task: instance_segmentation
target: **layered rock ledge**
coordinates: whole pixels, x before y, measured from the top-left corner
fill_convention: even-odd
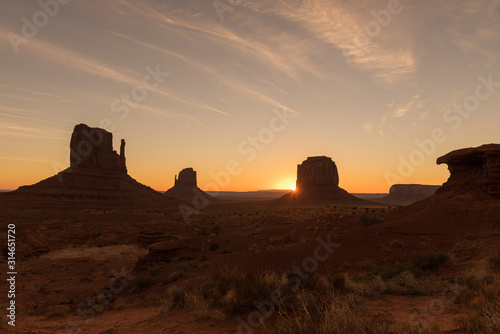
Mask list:
[[[479,147],[471,148],[466,148],[453,151],[437,159],[437,164],[447,164],[450,172],[450,177],[436,193],[460,194],[470,192],[474,192],[479,193],[488,197],[500,198],[500,144],[487,144]]]

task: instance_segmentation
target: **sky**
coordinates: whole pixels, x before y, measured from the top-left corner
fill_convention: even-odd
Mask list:
[[[294,188],[297,165],[310,156],[325,155],[335,160],[339,173],[341,187],[353,193],[387,192],[393,183],[443,184],[449,175],[446,165],[436,166],[436,158],[453,150],[499,142],[500,116],[500,0],[361,0],[357,1],[337,0],[105,0],[3,0],[0,15],[0,189],[13,189],[45,179],[69,166],[69,140],[74,126],[79,123],[105,128],[113,133],[115,150],[119,150],[120,139],[125,138],[128,172],[134,179],[162,192],[173,186],[174,177],[183,168],[192,167],[197,171],[199,187],[205,190],[243,191]]]

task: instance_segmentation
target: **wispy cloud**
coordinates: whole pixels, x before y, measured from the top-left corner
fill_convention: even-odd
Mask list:
[[[391,117],[396,117],[396,118],[405,116],[407,113],[413,111],[418,110],[423,107],[424,103],[424,101],[420,99],[420,94],[417,94],[411,98],[408,102],[396,104],[394,101],[389,104],[389,108],[392,109]]]
[[[0,156],[1,161],[2,160],[6,160],[23,161],[33,162],[46,163],[51,163],[52,161],[46,159],[40,158],[34,158],[36,159],[30,158],[19,157],[5,156]]]
[[[317,38],[341,50],[353,65],[367,71],[374,80],[389,84],[393,84],[404,79],[414,76],[417,68],[417,62],[413,50],[413,45],[407,35],[405,40],[398,34],[393,33],[399,29],[404,28],[400,25],[383,29],[378,37],[367,40],[368,36],[363,35],[362,31],[369,22],[373,20],[373,16],[361,15],[370,11],[366,9],[379,10],[384,8],[382,3],[375,4],[367,1],[353,2],[322,0],[307,0],[297,3],[284,0],[276,1],[270,6],[268,2],[258,1],[242,5],[267,14],[284,17],[300,24]],[[368,41],[360,43],[363,39]]]
[[[22,138],[43,139],[57,141],[61,141],[61,136],[56,135],[59,133],[62,134],[66,134],[66,132],[52,129],[42,129],[39,127],[36,128],[34,127],[21,126],[18,124],[6,122],[0,122],[1,137],[12,139],[13,138]]]

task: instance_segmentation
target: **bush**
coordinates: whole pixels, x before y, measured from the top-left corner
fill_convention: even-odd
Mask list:
[[[213,234],[219,235],[218,234],[220,233],[221,229],[222,228],[218,225],[214,225],[213,227],[212,225],[211,232]]]
[[[403,248],[405,244],[402,242],[398,240],[392,240],[389,244],[391,248]]]
[[[54,305],[56,306],[52,306],[48,307],[45,317],[47,318],[45,319],[49,319],[57,317],[67,317],[69,314],[70,309],[68,306],[64,305]]]
[[[380,294],[395,295],[427,295],[432,292],[430,281],[423,278],[418,278],[409,271],[405,270],[389,278],[382,277],[381,275],[367,274],[362,275],[352,278],[346,273],[334,275],[329,275],[329,282],[334,291],[341,294],[355,294],[359,296],[370,297]]]
[[[495,271],[500,271],[500,248],[489,260],[491,269]]]
[[[242,273],[238,270],[234,268],[230,269],[226,268],[213,276],[212,280],[204,284],[200,287],[203,298],[208,302],[211,307],[218,307],[223,309],[226,314],[235,315],[255,309],[254,301],[265,300],[278,288],[283,288],[286,282],[280,279],[276,273],[270,273],[254,272]]]
[[[184,278],[184,271],[182,270],[175,270],[169,273],[164,281],[164,284],[169,284],[178,280]]]
[[[370,226],[378,223],[382,221],[381,220],[375,216],[371,217],[365,212],[361,217],[360,216],[359,223],[363,226]]]
[[[141,291],[143,291],[153,284],[153,280],[151,276],[145,276],[143,277],[138,277],[135,282],[137,288]]]
[[[213,242],[209,244],[208,249],[210,251],[216,251],[219,247],[219,245],[217,243]]]
[[[173,286],[168,290],[166,299],[162,305],[162,312],[169,312],[177,308],[184,306],[186,301],[186,297],[189,292],[189,290],[183,287],[179,286]]]
[[[416,267],[423,270],[435,271],[439,269],[439,267],[448,262],[450,259],[448,255],[444,253],[436,252],[414,252],[411,257],[410,263]]]

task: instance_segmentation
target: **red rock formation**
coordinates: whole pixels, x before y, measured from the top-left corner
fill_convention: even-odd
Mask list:
[[[396,184],[392,186],[391,185],[389,195],[388,195],[375,201],[379,202],[393,204],[411,204],[429,197],[435,194],[436,190],[441,186],[433,185],[407,184]]]
[[[91,128],[84,124],[80,124],[74,127],[70,143],[70,165],[72,168],[77,167],[96,168],[103,171],[111,171],[127,173],[125,154],[125,142],[122,138],[119,156],[113,149],[113,135],[104,129],[96,128]]]
[[[450,172],[450,176],[448,180],[436,193],[443,193],[458,194],[470,192],[476,192],[491,197],[500,198],[500,144],[488,144],[473,148],[467,148],[453,151],[437,159],[437,164],[447,164]]]
[[[125,203],[135,202],[139,203],[162,204],[172,203],[161,194],[131,178],[127,173],[125,154],[125,141],[121,140],[120,155],[113,151],[112,142],[112,134],[103,129],[97,128],[91,128],[84,124],[80,124],[75,127],[71,137],[70,148],[70,167],[56,175],[29,186],[22,186],[17,190],[6,194],[11,198],[17,199],[30,198],[74,200],[111,201]]]
[[[296,191],[308,191],[320,187],[332,187],[332,189],[338,188],[339,178],[337,168],[331,158],[324,156],[318,156],[314,157],[309,157],[301,164],[297,165],[297,170]]]
[[[165,192],[165,195],[168,197],[174,198],[181,201],[191,203],[201,200],[205,201],[212,201],[216,199],[210,195],[204,192],[199,188],[197,186],[197,175],[193,168],[186,168],[179,172],[179,177],[175,176],[174,186]]]
[[[338,186],[339,182],[339,177],[337,168],[335,163],[330,157],[322,156],[310,157],[297,166],[297,173],[296,190],[288,194],[282,196],[279,201],[287,200],[305,202],[335,202],[341,204],[358,205],[370,204],[370,202],[357,198]]]
[[[193,170],[193,168],[186,168],[179,172],[179,178],[177,178],[177,174],[175,177],[174,186],[181,185],[185,185],[197,187],[197,176],[196,171]]]

